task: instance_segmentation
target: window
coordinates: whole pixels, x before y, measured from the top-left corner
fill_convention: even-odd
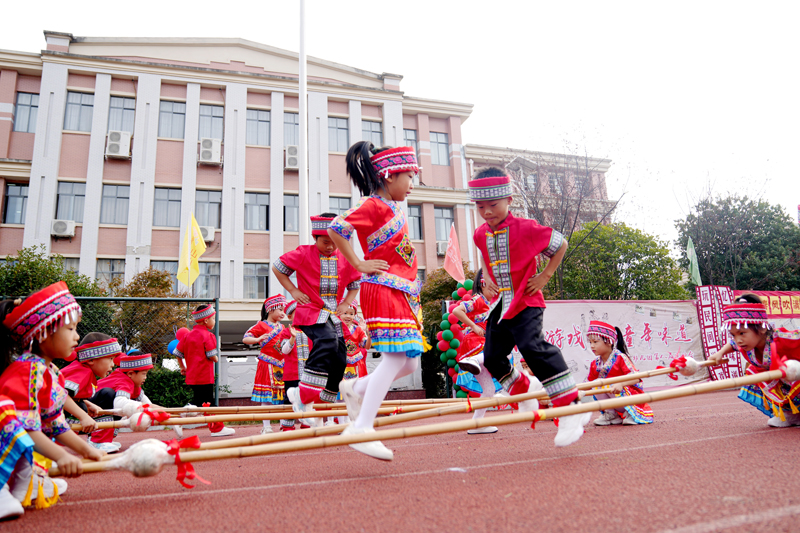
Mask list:
[[[194,297],[199,298],[219,298],[220,268],[219,263],[199,262],[199,269],[200,272],[194,283]]]
[[[57,192],[57,198],[56,219],[65,220],[71,220],[79,223],[83,223],[83,215],[86,183],[59,182]]]
[[[410,240],[422,240],[421,206],[417,205],[408,205],[408,214],[409,236]]]
[[[245,230],[258,230],[269,231],[269,199],[270,195],[267,193],[245,193]]]
[[[418,269],[417,274],[417,278],[419,278],[424,284],[426,277],[426,270],[424,269]]]
[[[68,258],[64,257],[63,262],[64,272],[70,271],[75,272],[79,271],[80,262],[80,258]]]
[[[118,279],[124,280],[125,259],[97,259],[96,275],[96,279],[98,279],[103,286],[108,287],[113,280]]]
[[[584,196],[588,196],[591,192],[590,183],[590,178],[585,175],[580,176],[575,176],[575,180],[576,192],[580,195]]]
[[[364,141],[372,142],[373,145],[377,147],[382,146],[383,143],[382,138],[382,122],[368,121],[364,120],[362,123],[362,136]]]
[[[284,112],[284,146],[295,145],[299,145],[299,138],[300,134],[299,127],[299,113]]]
[[[261,146],[270,146],[270,111],[247,109],[246,130],[246,144]]]
[[[335,197],[329,197],[329,211],[338,215],[342,214],[346,211],[350,209],[351,205],[351,198]]]
[[[161,101],[160,104],[158,136],[165,138],[184,139],[186,104],[181,102]]]
[[[537,191],[538,187],[538,173],[535,172],[530,174],[526,177],[527,187],[532,191]]]
[[[448,135],[445,133],[431,132],[431,141],[430,139],[431,147],[432,164],[437,165],[449,166],[449,148]]]
[[[328,125],[329,143],[328,150],[331,152],[347,152],[349,145],[349,140],[348,121],[344,118],[328,117]]]
[[[86,93],[68,92],[67,99],[64,123],[64,130],[89,132],[91,130],[93,111],[93,103],[94,95]]]
[[[244,263],[244,298],[249,299],[265,299],[268,293],[269,265],[264,263],[255,264],[251,263]]]
[[[17,94],[17,99],[15,111],[14,127],[14,131],[19,132],[35,133],[36,123],[38,111],[39,94],[25,93],[21,92]]]
[[[112,224],[127,225],[128,221],[128,211],[130,191],[130,186],[103,185],[103,194],[102,198],[100,224]]]
[[[561,194],[562,189],[562,185],[564,181],[564,173],[549,173],[548,175],[550,191],[551,194],[556,195]]]
[[[444,208],[434,207],[436,240],[439,241],[448,241],[451,227],[454,218],[452,208]]]
[[[223,140],[224,114],[224,107],[213,105],[200,105],[200,111],[198,135],[198,140],[202,138],[210,138]]]
[[[417,130],[411,129],[404,129],[404,143],[406,146],[413,147],[415,153],[418,158],[418,145]]]
[[[284,231],[290,231],[295,232],[299,231],[299,197],[296,195],[284,195]]]
[[[6,188],[4,223],[9,224],[24,224],[27,204],[28,190],[28,185],[8,184]]]
[[[218,229],[221,228],[220,222],[221,212],[221,199],[222,195],[221,191],[212,191],[196,190],[195,215],[198,225],[203,226],[210,226]]]
[[[172,280],[172,291],[177,294],[179,292],[177,276],[178,265],[178,261],[151,261],[150,265],[153,269],[168,272]]]
[[[180,227],[181,197],[181,189],[163,188],[156,188],[155,193],[154,210],[153,225],[164,227]]]
[[[108,131],[123,131],[133,133],[134,129],[135,99],[133,98],[116,97],[112,96],[110,100]]]

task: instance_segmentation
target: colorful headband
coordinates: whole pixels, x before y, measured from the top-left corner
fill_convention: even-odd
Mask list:
[[[470,199],[474,202],[495,200],[505,198],[512,196],[511,180],[509,176],[504,176],[500,177],[491,177],[472,180],[468,182],[470,194]]]
[[[192,315],[196,323],[200,323],[209,318],[215,316],[216,312],[213,306],[209,305],[197,311],[193,311]]]
[[[264,301],[264,309],[268,312],[273,311],[271,310],[279,308],[283,309],[286,305],[286,300],[284,296],[279,294],[271,297]]]
[[[118,359],[119,363],[117,364],[122,371],[128,371],[135,370],[135,371],[152,369],[153,366],[151,354],[137,354],[135,355],[124,355]]]
[[[353,300],[350,305],[357,313],[358,310],[358,302],[355,300]]]
[[[591,321],[588,328],[587,335],[596,335],[609,341],[610,343],[615,344],[617,340],[617,334],[615,328],[611,325],[607,323],[599,321]]]
[[[376,172],[384,178],[391,174],[413,171],[412,172],[418,173],[420,169],[413,147],[401,146],[379,152],[379,153],[371,156],[370,160]]]
[[[296,311],[297,305],[297,300],[293,300],[287,304],[284,310],[285,314],[289,315]]]
[[[770,328],[771,324],[769,322],[766,308],[763,304],[749,303],[734,303],[728,305],[723,308],[723,325],[728,328],[733,327],[745,327],[748,325],[759,325],[766,328]]]
[[[116,338],[93,342],[78,346],[74,352],[77,356],[78,362],[83,362],[110,356],[115,356],[122,353],[122,349]]]
[[[70,292],[65,282],[60,281],[34,293],[17,306],[4,319],[3,324],[9,331],[13,339],[25,346],[29,345],[34,339],[42,340],[64,325],[77,322],[82,313],[80,306]]]
[[[332,217],[314,216],[310,217],[311,223],[311,230],[312,236],[328,236],[327,230],[333,220]]]

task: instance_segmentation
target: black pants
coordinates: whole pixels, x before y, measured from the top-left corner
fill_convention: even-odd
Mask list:
[[[311,342],[312,346],[301,377],[302,383],[312,388],[321,389],[320,400],[326,402],[335,402],[339,389],[339,384],[343,377],[346,366],[346,358],[347,350],[344,338],[338,334],[338,329],[330,318],[326,323],[299,327],[307,336]]]
[[[484,367],[504,386],[514,373],[508,356],[516,345],[531,371],[546,386],[549,379],[568,371],[568,367],[559,348],[547,342],[542,334],[542,323],[544,308],[528,307],[510,319],[504,319],[498,323],[502,310],[499,304],[492,312],[487,320],[486,339],[484,350]]]
[[[283,402],[284,405],[291,405],[288,396],[288,390],[291,388],[298,387],[300,382],[299,380],[284,380],[284,387],[285,392]],[[282,427],[294,428],[296,421],[295,419],[281,419],[280,423]]]
[[[215,384],[211,383],[212,384],[192,385],[187,385],[193,390],[193,395],[192,404],[198,407],[202,407],[203,403],[209,403],[211,407],[215,405],[214,392],[215,394]]]

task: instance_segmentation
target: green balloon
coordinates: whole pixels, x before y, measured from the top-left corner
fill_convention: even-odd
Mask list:
[[[446,363],[448,359],[447,354],[447,352],[442,352],[440,356],[440,360],[442,363]],[[448,351],[449,353],[449,350]]]
[[[454,368],[458,374],[459,373],[461,372],[460,366],[457,363],[454,367]]]
[[[462,390],[457,392],[456,395],[457,398],[467,398],[467,396],[468,396],[466,392]]]
[[[472,290],[473,286],[473,280],[466,280],[463,285],[466,290]]]
[[[448,359],[446,364],[447,364],[448,367],[452,368],[456,366],[456,364],[455,359]]]
[[[443,330],[449,330],[451,326],[450,322],[446,320],[443,320],[440,324],[440,328]]]
[[[453,349],[449,349],[443,353],[449,358],[447,359],[454,359],[457,355],[457,351]]]
[[[458,294],[458,292],[457,291],[453,291],[451,295],[454,300],[460,300],[461,298]]]
[[[450,347],[453,349],[458,349],[460,345],[460,341],[456,339],[454,339],[450,341]]]
[[[442,316],[442,320],[448,320],[450,313],[443,313]]]
[[[450,330],[444,330],[442,335],[442,339],[449,342],[449,341],[453,340],[454,336],[453,332]]]
[[[460,391],[461,389],[461,387],[459,385],[455,384],[454,384],[453,388],[455,389],[453,390]]]
[[[465,284],[461,283],[458,283],[457,286],[457,288],[465,288]]]

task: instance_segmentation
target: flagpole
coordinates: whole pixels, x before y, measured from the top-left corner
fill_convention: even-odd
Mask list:
[[[187,224],[187,232],[189,232],[188,246],[186,251],[187,257],[187,280],[189,288],[190,297],[194,298],[193,297],[193,284],[191,280],[191,251],[193,239],[193,224],[192,226],[193,213],[194,212],[190,211],[190,217]]]
[[[307,92],[307,62],[305,46],[305,0],[300,0],[300,15],[299,72],[299,164],[299,240],[300,244],[308,244],[310,240],[310,232],[308,228],[309,220],[308,167],[308,125]]]

